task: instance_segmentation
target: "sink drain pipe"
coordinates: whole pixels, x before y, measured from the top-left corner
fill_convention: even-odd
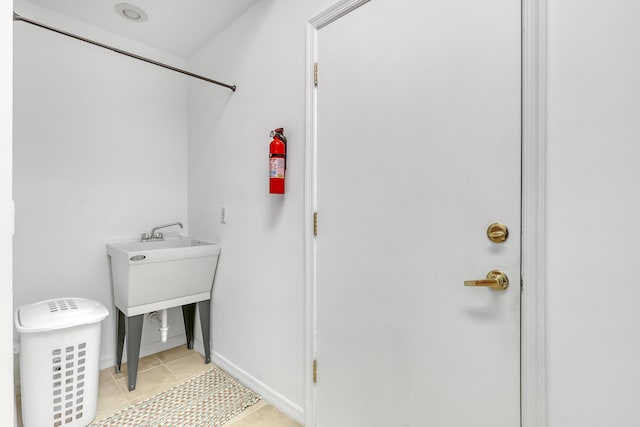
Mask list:
[[[168,336],[168,329],[169,331],[168,322],[167,309],[162,309],[164,310],[149,312],[148,317],[149,321],[154,322],[161,325],[159,329],[161,336],[161,342],[166,343]]]

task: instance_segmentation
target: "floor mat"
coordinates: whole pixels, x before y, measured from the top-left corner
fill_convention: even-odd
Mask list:
[[[218,368],[214,367],[212,370],[184,382],[147,400],[127,408],[110,417],[91,424],[90,427],[219,427],[249,406],[259,401],[261,397]]]

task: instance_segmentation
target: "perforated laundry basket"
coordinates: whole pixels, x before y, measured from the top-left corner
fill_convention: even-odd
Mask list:
[[[95,418],[97,403],[101,325],[102,320],[108,315],[108,309],[96,301],[79,298],[63,298],[44,301],[19,307],[15,313],[15,323],[20,336],[20,351],[19,355],[23,422],[24,427],[69,427],[86,426]]]

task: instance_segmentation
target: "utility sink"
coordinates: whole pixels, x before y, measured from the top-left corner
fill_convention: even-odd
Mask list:
[[[206,242],[186,237],[155,241],[145,241],[133,240],[108,242],[106,246],[111,265],[115,305],[127,317],[210,299],[220,248],[218,244]]]

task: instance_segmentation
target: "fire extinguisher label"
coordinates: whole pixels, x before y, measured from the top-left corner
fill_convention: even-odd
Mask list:
[[[284,179],[285,175],[285,158],[270,158],[270,165],[269,178],[280,178]]]

